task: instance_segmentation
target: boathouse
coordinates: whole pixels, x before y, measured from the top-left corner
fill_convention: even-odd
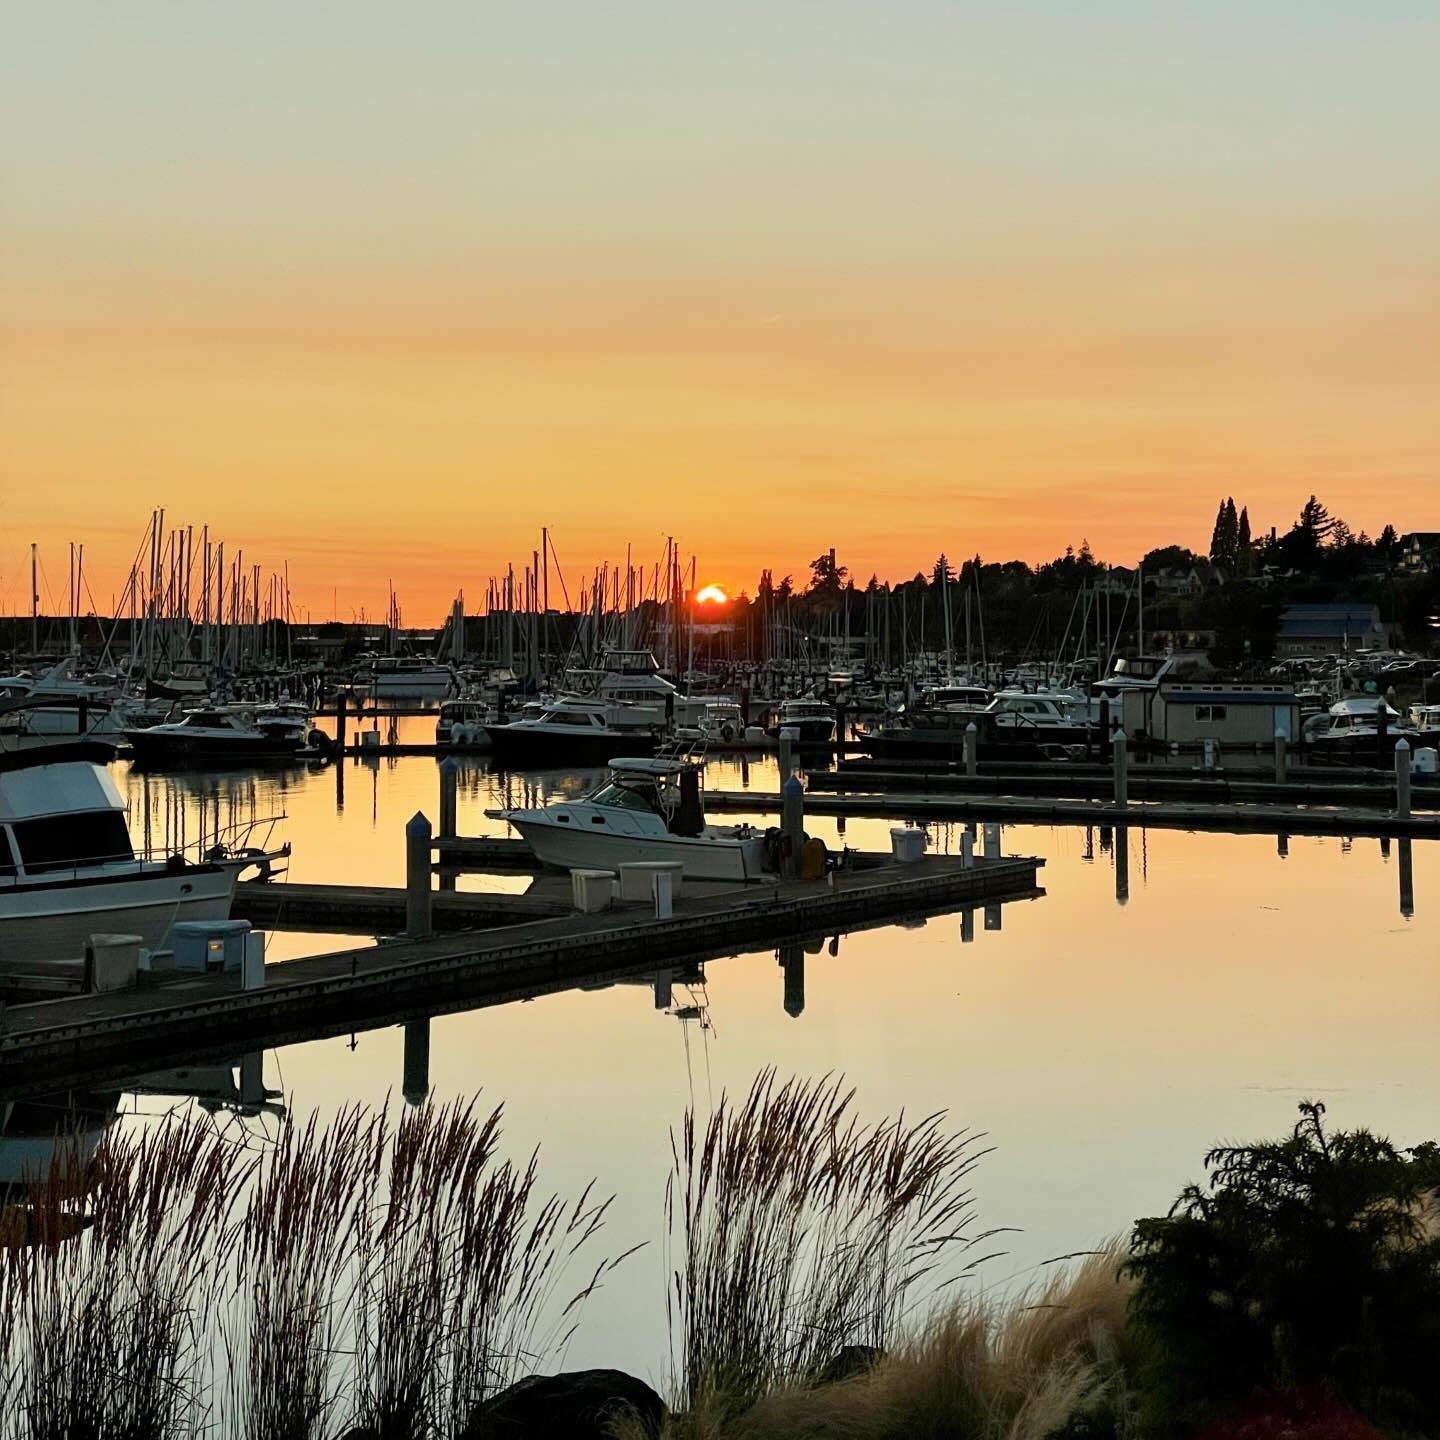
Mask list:
[[[1137,739],[1168,746],[1199,747],[1208,739],[1229,747],[1270,746],[1278,730],[1292,740],[1300,735],[1300,703],[1293,691],[1282,685],[1207,683],[1182,680],[1162,683],[1155,689],[1133,689],[1123,696],[1124,728]]]

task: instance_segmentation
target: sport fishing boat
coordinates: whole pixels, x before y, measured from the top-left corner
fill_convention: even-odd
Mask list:
[[[661,728],[652,721],[648,708],[563,697],[550,703],[537,716],[515,719],[506,724],[488,723],[484,727],[497,762],[511,766],[543,768],[567,765],[602,765],[617,754],[651,755],[658,746]]]
[[[580,800],[566,800],[542,808],[486,811],[493,818],[506,819],[526,840],[542,864],[561,869],[589,868],[614,869],[625,863],[679,862],[686,878],[743,882],[760,878],[775,865],[766,834],[749,825],[713,826],[705,822],[701,792],[701,767],[684,761],[656,758],[618,758],[611,761],[604,781]]]
[[[310,758],[323,754],[320,732],[311,731],[308,711],[301,705],[283,702],[272,705],[225,704],[190,711],[177,721],[143,728],[127,728],[122,733],[138,763],[146,765],[186,764],[201,761],[213,763],[250,763],[263,760],[292,760]]]
[[[176,921],[228,919],[239,873],[289,855],[288,845],[273,851],[218,846],[194,861],[179,853],[153,859],[137,854],[128,829],[125,803],[104,765],[112,758],[107,746],[81,745],[0,756],[0,971],[32,973],[54,963],[82,959],[87,939],[97,933],[134,934],[145,948],[158,948]]]
[[[798,732],[798,742],[803,745],[827,745],[835,738],[836,712],[829,704],[813,696],[782,701],[775,718],[765,731],[769,737],[778,739],[781,730],[794,730]]]

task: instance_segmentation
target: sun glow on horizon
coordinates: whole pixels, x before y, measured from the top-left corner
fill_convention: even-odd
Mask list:
[[[711,583],[705,586],[696,593],[694,598],[697,605],[714,604],[722,604],[727,603],[730,597],[725,589],[719,585]]]

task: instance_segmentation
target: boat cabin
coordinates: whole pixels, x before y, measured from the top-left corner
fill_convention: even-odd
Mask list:
[[[0,757],[0,887],[48,873],[136,860],[127,824],[126,806],[107,770],[87,760],[27,760],[21,755]]]
[[[667,831],[678,834],[698,834],[704,827],[702,793],[703,767],[676,760],[657,758],[618,758],[612,760],[605,780],[585,798],[585,803],[604,808],[646,812],[663,819]]]

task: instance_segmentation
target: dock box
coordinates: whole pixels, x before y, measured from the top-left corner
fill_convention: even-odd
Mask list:
[[[249,934],[252,928],[248,921],[239,920],[180,921],[172,927],[169,938],[174,955],[174,970],[206,973],[241,972],[244,966]]]

